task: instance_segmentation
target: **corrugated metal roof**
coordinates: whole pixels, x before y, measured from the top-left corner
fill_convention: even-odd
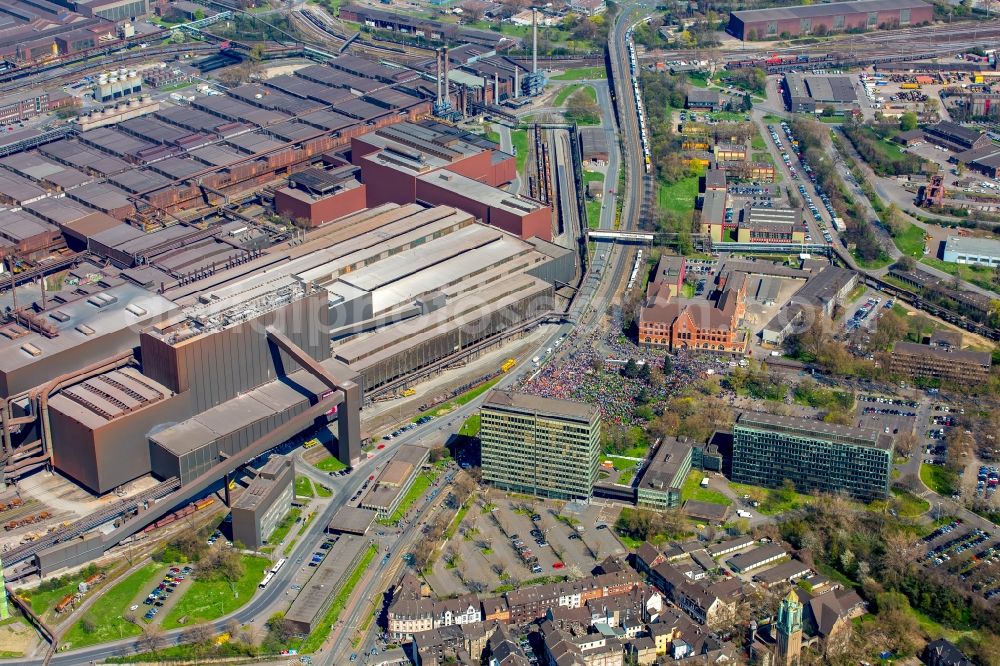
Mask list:
[[[800,6],[781,7],[736,11],[731,14],[744,23],[779,20],[791,20],[870,12],[906,9],[926,8],[931,6],[921,0],[858,0],[851,2],[828,3]]]

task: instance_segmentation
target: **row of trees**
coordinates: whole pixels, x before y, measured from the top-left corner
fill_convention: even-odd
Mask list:
[[[948,628],[965,631],[962,648],[982,664],[993,664],[1000,648],[997,633],[1000,628],[1000,613],[979,595],[967,594],[972,585],[942,571],[920,567],[917,563],[922,547],[913,525],[884,511],[864,508],[839,496],[825,496],[779,524],[780,536],[797,548],[800,559],[825,565],[850,579],[868,602],[871,615],[865,622],[848,625],[846,636],[827,647],[826,663],[847,663],[868,657],[873,652],[888,650],[902,656],[915,654],[925,640],[912,609],[917,610]],[[996,570],[981,575],[996,575]]]
[[[814,172],[816,180],[830,199],[833,208],[844,221],[848,229],[841,235],[847,243],[853,246],[858,257],[865,261],[881,260],[885,255],[872,227],[845,193],[842,182],[836,172],[835,164],[829,157],[833,150],[828,129],[823,123],[806,119],[794,119],[792,123],[793,131],[801,145],[805,147],[804,155]]]
[[[888,176],[918,174],[925,172],[927,164],[925,160],[915,153],[904,153],[899,157],[890,154],[881,143],[887,140],[873,129],[861,123],[848,122],[843,125],[843,131],[857,151],[879,176]]]
[[[644,541],[661,542],[669,539],[680,538],[688,534],[688,527],[685,518],[679,509],[673,508],[660,511],[641,509],[623,508],[614,526],[618,532],[630,538]]]

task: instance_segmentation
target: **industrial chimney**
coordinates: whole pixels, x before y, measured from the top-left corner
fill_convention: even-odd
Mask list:
[[[532,60],[532,72],[536,74],[538,70],[537,59],[537,9],[532,8],[532,37],[533,41]]]
[[[442,52],[439,47],[436,51],[436,68],[435,72],[436,80],[436,103],[440,105],[442,101]]]
[[[450,93],[449,70],[449,47],[445,44],[443,55],[443,67],[444,75],[443,84],[444,102],[450,106]]]
[[[514,72],[514,83],[513,98],[516,99],[518,98],[520,93],[519,70],[519,66],[515,63]]]
[[[500,97],[499,82],[499,73],[495,71],[494,80],[494,103],[499,104]]]

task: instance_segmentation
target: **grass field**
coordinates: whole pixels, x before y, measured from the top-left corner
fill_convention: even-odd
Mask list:
[[[567,85],[561,88],[559,92],[556,96],[553,103],[554,108],[563,106],[570,96],[583,85],[575,82],[574,84]]]
[[[266,558],[245,554],[242,558],[244,569],[243,575],[235,585],[235,595],[228,582],[220,580],[192,580],[190,586],[163,620],[162,625],[164,629],[172,629],[182,626],[178,621],[186,616],[186,626],[205,621],[212,620],[230,613],[250,601],[266,571],[271,567],[271,561]]]
[[[518,173],[522,173],[529,153],[529,138],[527,130],[516,129],[511,131],[511,141],[516,153],[516,158]]]
[[[857,264],[862,268],[869,269],[871,270],[884,268],[893,263],[892,258],[887,255],[884,255],[880,258],[872,260],[868,260],[862,259],[855,251],[853,255]]]
[[[602,462],[607,461],[611,462],[615,470],[619,471],[636,467],[637,461],[613,455],[609,455],[602,457]]]
[[[747,495],[752,499],[761,503],[755,510],[765,515],[774,515],[792,510],[812,500],[811,496],[798,493],[792,493],[786,497],[781,489],[769,489],[751,485],[729,482],[729,487],[740,496]]]
[[[595,229],[599,228],[603,199],[588,199],[585,204],[587,212],[588,228]],[[589,171],[584,171],[583,176],[584,183],[597,182],[604,182],[604,173]]]
[[[139,626],[125,620],[123,614],[128,611],[129,604],[136,596],[138,591],[148,588],[164,565],[151,562],[142,567],[112,587],[99,592],[99,597],[80,619],[64,634],[61,643],[70,645],[75,649],[138,635],[142,632]],[[94,628],[90,633],[83,629],[83,617],[94,623]],[[143,610],[134,612],[140,616],[147,607],[141,606]]]
[[[481,419],[480,414],[473,414],[464,422],[458,433],[460,436],[474,437],[478,435],[480,429]]]
[[[899,504],[897,510],[900,516],[906,518],[914,518],[924,513],[929,510],[930,506],[929,502],[905,490],[898,488],[892,488],[892,494],[895,500]]]
[[[493,387],[502,378],[498,377],[476,387],[465,393],[460,395],[453,399],[415,416],[411,421],[415,422],[420,418],[424,416],[441,416],[454,409],[459,406],[465,405],[481,395]]]
[[[485,137],[496,144],[500,144],[500,134],[496,131],[489,125],[485,125]]]
[[[681,491],[681,501],[693,500],[722,505],[728,505],[732,503],[723,493],[709,488],[702,488],[700,484],[705,475],[701,472],[697,470],[691,470],[684,482]]]
[[[297,508],[292,508],[289,512],[277,525],[268,538],[268,543],[274,545],[280,544],[285,538],[298,517],[301,515],[301,510]]]
[[[957,479],[955,474],[949,471],[943,466],[921,464],[919,475],[922,482],[931,490],[939,495],[950,496],[954,491],[957,485]]]
[[[991,283],[993,271],[990,267],[945,262],[941,260],[931,257],[924,257],[919,261],[931,267],[950,274],[955,275],[966,281],[988,290],[996,290],[997,287]]]
[[[893,237],[893,241],[898,249],[905,255],[918,259],[923,258],[923,249],[925,244],[924,237],[924,231],[919,227],[911,223],[909,223],[903,232]]]
[[[587,215],[588,229],[598,229],[600,225],[600,220],[602,208],[602,200],[596,199],[590,199],[585,204]]]
[[[18,591],[19,596],[29,599],[32,610],[39,615],[43,614],[65,597],[76,592],[80,583],[88,577],[81,572],[62,579],[62,584],[57,588],[45,591],[33,590]]]
[[[709,116],[713,119],[720,122],[743,122],[745,119],[745,114],[735,112],[723,111],[716,112],[709,112]]]
[[[681,213],[689,213],[694,210],[696,197],[698,192],[699,176],[695,175],[687,177],[669,185],[660,183],[658,191],[658,202],[661,209],[675,211]]]
[[[385,525],[394,525],[398,523],[416,501],[420,497],[429,489],[436,477],[436,474],[429,472],[424,472],[415,478],[411,486],[400,502],[393,514],[388,519],[384,520],[380,519],[379,522]]]
[[[295,484],[295,495],[301,497],[313,497],[314,493],[312,484],[309,478],[301,475],[296,477]]]
[[[590,79],[602,79],[607,78],[607,70],[602,66],[591,66],[566,70],[561,74],[551,77],[551,80],[570,81]]]
[[[686,80],[690,85],[701,88],[708,88],[707,72],[698,71],[689,73],[686,76]]]
[[[864,283],[860,283],[850,292],[846,300],[850,303],[857,301],[860,297],[866,293],[867,287]]]
[[[333,456],[329,456],[320,460],[314,465],[318,470],[326,472],[337,472],[346,469],[347,465],[343,463]]]
[[[753,135],[751,142],[751,149],[754,151],[766,151],[766,145],[764,140],[762,136],[758,133]]]
[[[321,498],[327,498],[332,496],[332,490],[322,484],[316,483],[314,485],[317,495]]]

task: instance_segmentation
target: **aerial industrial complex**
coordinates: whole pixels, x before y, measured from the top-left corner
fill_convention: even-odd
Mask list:
[[[996,444],[998,307],[998,21],[979,0],[950,8],[917,0],[861,0],[731,10],[727,24],[702,3],[637,7],[633,1],[561,0],[530,8],[490,0],[278,3],[253,0],[0,0],[0,603],[0,654],[27,664],[276,660],[310,665],[655,666],[674,662],[784,666],[822,662],[989,666],[1000,620],[1000,474]]]

